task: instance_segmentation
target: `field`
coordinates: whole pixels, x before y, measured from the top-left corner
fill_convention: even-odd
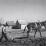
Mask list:
[[[21,37],[26,37],[27,34],[25,33],[27,32],[23,33],[23,30],[16,30],[8,29],[12,31],[7,31],[7,36],[9,40],[10,41],[3,41],[5,40],[4,37],[1,43],[0,41],[0,46],[46,46],[46,31],[42,32],[41,32],[43,37],[41,38],[38,31],[36,34],[36,37],[34,39],[33,35],[34,37],[34,32],[30,33],[29,34],[29,38],[25,38],[15,39]],[[16,38],[13,40],[12,42],[12,38]],[[0,35],[1,37],[1,32]]]
[[[29,39],[25,38],[27,39],[23,39],[19,40],[21,39],[14,41],[6,41],[8,42],[4,41],[0,42],[0,46],[46,46],[46,38],[42,38],[34,39]]]

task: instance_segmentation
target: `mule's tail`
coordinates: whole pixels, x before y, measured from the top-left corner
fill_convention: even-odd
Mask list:
[[[27,26],[25,26],[23,34],[25,31]]]

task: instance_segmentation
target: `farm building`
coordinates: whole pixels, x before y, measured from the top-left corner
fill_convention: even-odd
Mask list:
[[[11,27],[12,29],[12,26],[18,25],[16,22],[12,21],[7,21],[7,23],[10,29]],[[27,24],[23,23],[19,22],[20,25],[21,23],[20,28],[23,29],[24,29],[26,25]]]

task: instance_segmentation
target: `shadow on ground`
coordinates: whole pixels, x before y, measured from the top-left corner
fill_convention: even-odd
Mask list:
[[[12,41],[4,41],[0,42],[0,46],[46,46],[46,37],[42,38],[37,38],[33,39],[29,38],[17,39],[16,39]]]

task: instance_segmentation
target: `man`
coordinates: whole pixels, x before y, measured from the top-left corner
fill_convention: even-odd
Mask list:
[[[3,37],[6,39],[7,42],[8,40],[6,33],[6,28],[4,27],[2,27],[2,35],[0,39],[0,43],[2,41]]]

